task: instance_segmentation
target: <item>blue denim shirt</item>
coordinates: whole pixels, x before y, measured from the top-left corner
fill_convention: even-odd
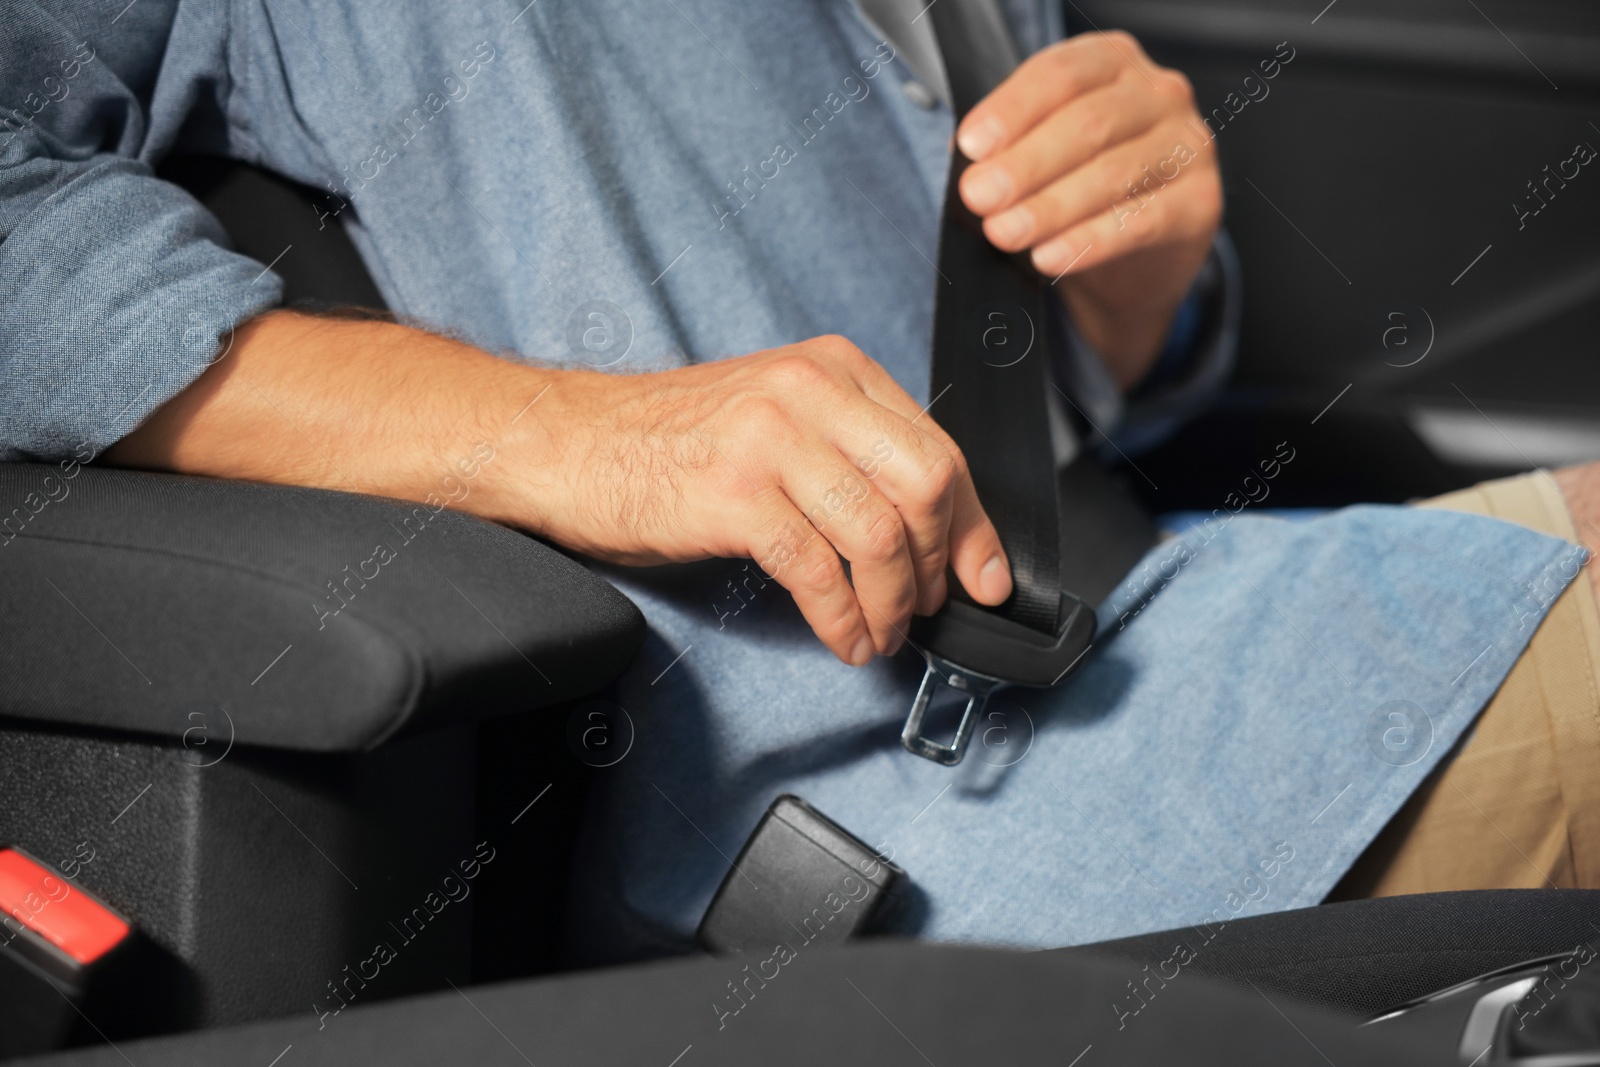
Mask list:
[[[204,370],[222,332],[280,298],[270,267],[228,252],[216,224],[187,194],[152,177],[151,164],[173,150],[228,153],[328,191],[325,222],[347,226],[389,304],[495,350],[632,372],[739,354],[833,331],[853,339],[915,395],[925,398],[936,234],[952,118],[907,97],[902,66],[847,0],[751,4],[721,0],[346,4],[325,0],[141,0],[128,6],[0,1],[0,449],[7,458],[83,455],[114,441]],[[783,591],[740,561],[608,574],[642,605],[652,629],[643,654],[601,706],[631,742],[605,771],[580,864],[575,942],[595,959],[682,947],[739,845],[776,792],[796,791],[904,865],[918,888],[896,924],[940,938],[1058,945],[1317,901],[1468,726],[1576,568],[1571,545],[1490,519],[1392,508],[1356,508],[1300,525],[1247,515],[1154,552],[1107,604],[1105,633],[1079,673],[1055,691],[1000,694],[965,766],[952,771],[902,752],[896,737],[921,665],[910,652],[853,671],[822,650]],[[1052,5],[1015,0],[1005,7],[1025,51],[1060,33]]]
[[[189,196],[152,176],[151,166],[175,150],[247,159],[328,193],[324,223],[347,226],[391,308],[453,330],[488,349],[631,372],[745,353],[830,332],[851,337],[914,394],[925,398],[937,227],[951,125],[947,109],[919,107],[901,89],[911,76],[894,51],[847,0],[748,5],[732,3],[426,4],[345,5],[324,0],[141,0],[133,6],[0,0],[0,384],[0,459],[48,459],[105,448],[196,377],[216,352],[219,333],[277,302],[282,289],[272,270],[230,252],[214,221]],[[1017,39],[1031,51],[1060,33],[1051,4],[1008,3]],[[1208,354],[1208,383],[1231,358],[1231,337]],[[1081,401],[1110,418],[1101,390]],[[1079,347],[1077,379],[1097,370]]]

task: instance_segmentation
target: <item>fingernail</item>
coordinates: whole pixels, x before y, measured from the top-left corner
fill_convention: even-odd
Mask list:
[[[1012,592],[1012,579],[1003,557],[997,554],[987,561],[980,572],[978,581],[983,599],[990,604],[998,604],[1005,600]]]
[[[1030,255],[1036,270],[1043,274],[1054,275],[1063,270],[1073,262],[1068,253],[1071,249],[1066,245],[1058,243],[1050,243],[1036,247]]]
[[[872,639],[864,634],[856,643],[852,651],[850,661],[852,665],[859,667],[865,666],[874,656],[875,650]]]
[[[1006,211],[987,220],[984,225],[994,243],[1004,246],[1012,246],[1022,243],[1032,229],[1031,213],[1024,208],[1019,207]]]
[[[1009,173],[998,167],[991,167],[969,173],[962,181],[963,196],[971,210],[980,214],[992,209],[1010,195],[1013,185]]]
[[[980,160],[989,154],[999,142],[1003,134],[1003,129],[997,120],[989,116],[984,116],[977,120],[965,123],[958,132],[957,143],[963,153],[970,159],[975,161]]]

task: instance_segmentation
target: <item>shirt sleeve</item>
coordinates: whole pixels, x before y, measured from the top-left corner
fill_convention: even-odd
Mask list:
[[[217,221],[185,191],[156,177],[151,165],[181,137],[192,139],[210,123],[212,136],[221,137],[228,89],[225,4],[183,4],[175,0],[141,0],[133,5],[0,0],[0,393],[0,461],[87,459],[121,438],[224,354],[220,341],[237,324],[281,302],[281,281],[258,263],[232,252]]]
[[[1058,380],[1084,424],[1090,448],[1112,447],[1128,454],[1153,448],[1215,399],[1234,370],[1242,306],[1240,268],[1236,250],[1225,231],[1219,231],[1207,260],[1174,317],[1168,340],[1146,380],[1126,395],[1118,388],[1103,358],[1068,321],[1063,355],[1056,367]]]

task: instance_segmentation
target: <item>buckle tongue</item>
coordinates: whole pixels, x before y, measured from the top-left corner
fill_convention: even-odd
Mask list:
[[[1007,683],[1001,680],[974,673],[933,654],[928,654],[926,669],[901,735],[903,746],[911,753],[947,766],[954,766],[962,760],[976,723],[991,693]],[[966,703],[953,741],[947,746],[924,736],[922,725],[934,693],[942,684],[966,696]]]

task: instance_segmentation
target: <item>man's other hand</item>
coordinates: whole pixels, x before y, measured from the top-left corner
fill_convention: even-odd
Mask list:
[[[964,118],[957,132],[957,146],[973,162],[962,178],[960,191],[965,204],[982,219],[989,240],[1004,251],[1028,250],[1038,271],[1059,283],[1079,333],[1107,358],[1114,375],[1125,389],[1143,377],[1159,351],[1177,307],[1204,261],[1221,218],[1221,183],[1211,137],[1195,108],[1191,86],[1182,73],[1155,65],[1131,35],[1116,31],[1078,35],[1034,54]]]

